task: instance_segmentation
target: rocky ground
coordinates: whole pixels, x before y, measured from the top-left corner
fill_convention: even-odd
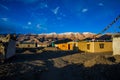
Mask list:
[[[94,54],[88,53],[80,53],[68,51],[55,51],[57,50],[51,51],[46,50],[42,51],[39,51],[39,53],[32,53],[31,51],[30,55],[28,50],[27,53],[21,54],[20,53],[16,55],[16,56],[9,60],[5,63],[4,64],[0,64],[0,80],[120,80],[120,75],[119,77],[120,71],[120,56],[112,56],[111,54],[105,53]]]

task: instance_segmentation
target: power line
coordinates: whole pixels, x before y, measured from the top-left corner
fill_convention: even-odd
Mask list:
[[[105,32],[106,31],[115,23],[120,19],[120,15],[118,15],[109,25],[104,28],[101,32],[96,35],[95,36],[99,35]]]

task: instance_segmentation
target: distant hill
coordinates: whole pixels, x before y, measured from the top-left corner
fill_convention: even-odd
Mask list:
[[[26,35],[28,34],[25,35],[21,34],[20,36],[19,34],[18,41],[22,41],[26,39],[34,39],[35,41],[38,40],[37,42],[40,41],[51,41],[62,40],[66,39],[73,40],[82,40],[89,39],[89,40],[95,37],[93,36],[97,34],[94,33],[86,32],[81,33],[77,32],[76,33],[72,32],[67,32],[65,33],[58,33],[60,34],[55,33],[51,33],[47,34],[48,33],[40,34],[32,34]],[[98,35],[100,36],[95,39],[102,40],[111,40],[112,36],[112,34],[105,34],[103,35]]]
[[[81,40],[87,38],[94,38],[92,37],[96,34],[94,33],[86,32],[82,33],[76,32],[77,33],[71,32],[67,32],[63,33],[58,33],[60,34],[55,33],[43,34],[39,34],[40,37],[40,35],[43,36],[43,35],[47,38],[53,38],[64,39],[62,38],[66,39],[67,38],[73,40]]]

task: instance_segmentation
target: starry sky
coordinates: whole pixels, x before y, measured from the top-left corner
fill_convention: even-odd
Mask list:
[[[45,33],[49,33],[54,32],[58,33],[69,32],[81,32],[79,33],[85,32],[89,32],[98,33],[103,29],[117,17],[120,13],[120,0],[0,0],[0,33],[38,33],[36,34]],[[108,31],[112,32],[114,31],[114,27],[116,26],[120,26],[120,20],[115,24],[114,24],[112,28]]]

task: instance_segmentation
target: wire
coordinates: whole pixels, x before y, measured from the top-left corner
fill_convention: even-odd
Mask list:
[[[120,15],[118,15],[109,25],[104,28],[101,32],[96,35],[95,36],[99,35],[105,32],[106,31],[115,23],[120,19]]]

